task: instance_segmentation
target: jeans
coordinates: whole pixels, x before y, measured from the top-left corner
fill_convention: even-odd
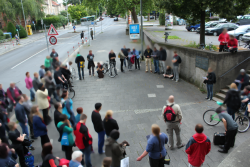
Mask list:
[[[83,153],[85,157],[85,163],[86,167],[92,167],[91,160],[91,145],[88,146],[84,149],[79,150],[82,152],[83,152]]]
[[[124,63],[125,68],[126,66],[126,59],[124,59],[124,62],[123,60]]]
[[[53,101],[51,97],[52,95],[52,93],[57,102],[59,102],[60,101],[56,92],[54,89],[49,88],[48,90],[48,94],[50,98],[51,98],[50,103],[53,103]]]
[[[84,68],[78,68],[79,79],[81,79],[81,70],[82,72],[82,78],[84,78]]]
[[[150,71],[152,71],[151,58],[146,58],[145,60],[146,68],[145,72],[146,71],[147,73],[148,69],[148,65],[150,69]]]
[[[160,60],[159,62],[159,66],[161,66],[160,72],[165,73],[166,71],[165,61],[164,60]]]
[[[246,107],[245,114],[244,115],[248,117],[249,117],[248,107]]]
[[[177,147],[181,146],[182,145],[182,141],[180,135],[181,130],[180,125],[180,123],[178,122],[173,123],[169,122],[166,122],[167,126],[167,132],[169,135],[169,144],[170,148],[173,148],[174,146],[173,135],[173,131],[175,131],[177,142]]]
[[[159,73],[159,60],[155,60],[154,58],[154,61],[155,73]]]
[[[150,167],[164,167],[164,161],[165,157],[163,157],[159,159],[154,159],[150,157],[149,158]]]
[[[105,136],[105,131],[100,131],[102,132],[98,132],[98,153],[101,154],[103,153],[103,149]]]
[[[238,89],[240,92],[242,85],[241,83],[238,83]]]
[[[121,69],[120,67],[122,73],[124,71],[123,68],[124,59],[120,59],[121,65]]]
[[[31,101],[33,101],[35,97],[34,89],[32,88],[31,87],[30,92]]]
[[[225,139],[226,137],[226,139],[224,147],[224,151],[227,151],[231,148],[229,147],[233,147],[235,142],[235,138],[238,131],[238,129],[234,129],[236,130],[227,130],[226,133]]]
[[[213,97],[213,84],[207,84],[207,97],[208,99],[212,99]]]
[[[177,81],[179,80],[179,74],[178,70],[179,66],[174,66],[173,69],[173,75],[174,75],[173,79]]]
[[[237,112],[233,109],[229,107],[227,107],[227,110],[228,114],[232,116],[233,120],[235,120],[235,112]]]
[[[140,68],[140,58],[136,58],[135,56],[135,69],[137,69],[137,65],[139,70]]]
[[[28,126],[23,123],[19,122],[20,127],[21,126],[23,134],[27,134],[26,135],[28,138],[29,136]]]
[[[92,69],[92,74],[94,77],[94,66],[91,66],[89,69],[89,75],[91,75],[91,67]]]
[[[132,69],[132,64],[130,58],[128,60],[128,69]]]

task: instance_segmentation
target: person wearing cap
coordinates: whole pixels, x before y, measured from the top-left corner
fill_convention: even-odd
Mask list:
[[[220,120],[223,122],[225,129],[226,136],[225,137],[226,139],[225,144],[224,146],[220,146],[221,150],[218,150],[219,152],[224,153],[228,153],[228,149],[229,151],[230,147],[234,147],[235,139],[236,135],[238,131],[238,126],[237,124],[232,118],[229,114],[224,111],[223,111],[221,107],[220,107],[216,109],[216,113],[218,114]]]
[[[234,53],[232,52],[237,52],[238,50],[238,40],[233,36],[235,35],[229,35],[228,46],[229,52]]]
[[[119,131],[115,129],[110,132],[110,137],[105,140],[105,153],[107,157],[112,157],[112,162],[111,166],[114,167],[120,167],[120,162],[124,157],[125,159],[126,151],[125,153],[126,146],[129,144],[126,142],[124,142],[120,144],[117,141],[120,135]]]
[[[238,89],[239,91],[242,90],[245,86],[249,85],[249,76],[247,75],[245,70],[243,68],[242,70],[241,68],[240,73],[236,79],[236,81],[235,81],[238,86]]]
[[[49,115],[48,116],[49,102],[47,96],[48,98],[48,90],[46,89],[45,88],[43,84],[41,82],[38,86],[38,89],[36,93],[37,103],[39,109],[42,110],[43,114],[43,118],[46,125],[48,125],[51,121],[51,119]]]
[[[81,163],[83,158],[82,155],[83,157],[83,153],[80,151],[74,151],[72,155],[72,158],[70,162],[69,163],[69,167],[83,167]]]

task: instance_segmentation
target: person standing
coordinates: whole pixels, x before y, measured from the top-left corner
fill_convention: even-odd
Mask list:
[[[80,35],[81,40],[85,41],[84,40],[84,32],[82,31]]]
[[[72,159],[69,163],[69,167],[83,167],[81,163],[83,158],[83,153],[80,151],[74,151],[72,155]]]
[[[39,113],[39,109],[38,106],[34,105],[36,106],[32,106],[31,111],[30,117],[32,118],[32,121],[34,129],[34,133],[35,137],[38,137],[38,135],[41,139],[41,146],[43,147],[44,144],[50,142],[50,140],[47,134],[47,128],[43,121],[43,118],[40,112]]]
[[[121,68],[120,66],[121,72],[125,72],[123,69],[123,65],[126,57],[125,56],[123,52],[123,50],[122,48],[118,55],[119,58],[120,56]],[[126,66],[125,65],[125,67],[126,67]]]
[[[121,49],[125,57],[124,61],[124,65],[126,68],[126,59],[128,59],[128,51],[125,45],[123,45],[125,46]]]
[[[91,27],[90,34],[93,41],[93,31]]]
[[[26,87],[30,92],[31,101],[35,101],[35,95],[33,87],[32,80],[30,77],[30,76],[29,72],[26,72],[26,78],[25,79]]]
[[[115,58],[116,60],[116,55],[113,51],[112,49],[109,54],[109,58],[110,66],[112,62],[113,65],[115,70],[114,70],[117,76],[116,64],[116,62]]]
[[[19,96],[22,95],[22,91],[16,86],[15,87],[15,83],[13,81],[12,83],[11,81],[10,86],[7,90],[7,95],[13,105],[15,105],[17,101]]]
[[[132,52],[135,57],[135,69],[137,69],[137,65],[139,70],[140,70],[140,56],[139,51],[137,51],[134,47]]]
[[[57,125],[60,121],[60,117],[62,114],[62,104],[59,102],[58,102],[54,104],[55,111],[54,112],[54,120],[55,126],[57,129],[59,133],[59,128],[58,130]]]
[[[186,145],[184,143],[183,145],[180,134],[181,130],[181,121],[183,117],[182,116],[182,112],[180,106],[174,102],[174,96],[172,95],[168,97],[167,104],[167,105],[163,107],[162,111],[162,115],[165,122],[167,126],[167,132],[169,135],[169,146],[172,151],[174,147],[173,135],[173,131],[175,131],[177,142],[177,148],[181,148]],[[171,116],[173,119],[170,120],[168,116]]]
[[[151,57],[153,51],[151,50],[153,49],[150,49],[149,45],[148,45],[146,50],[144,51],[145,61],[146,67],[146,71],[144,72],[148,72],[148,66],[150,66],[150,70],[152,74],[152,72]]]
[[[152,53],[152,58],[153,56],[155,70],[154,73],[156,73],[160,74],[159,67],[159,58],[160,54],[158,50],[157,51],[156,47],[154,47],[154,51]]]
[[[43,114],[43,118],[46,125],[47,125],[51,122],[51,118],[48,113],[49,106],[48,95],[48,90],[46,89],[45,88],[43,84],[41,84],[43,83],[39,84],[37,92],[36,91],[37,102],[39,109],[42,110]]]
[[[167,54],[166,50],[161,47],[160,48],[160,53],[159,62],[159,66],[162,68],[160,70],[162,71],[160,72],[164,74],[166,71],[166,67],[165,62],[167,58]]]
[[[237,85],[234,83],[233,82],[230,86],[230,90],[227,92],[224,102],[222,103],[227,105],[227,110],[228,114],[232,116],[233,120],[235,120],[235,112],[239,111],[239,110],[241,106],[241,99],[240,94],[237,88]]]
[[[92,50],[89,50],[89,53],[87,57],[88,63],[89,75],[91,78],[91,67],[92,69],[92,74],[94,77],[94,70],[95,66],[94,61],[94,54],[92,54]]]
[[[56,88],[57,94],[60,98],[60,91],[63,87],[63,84],[67,81],[64,76],[61,72],[60,68],[61,67],[57,66],[54,73],[54,79],[56,83]]]
[[[172,80],[173,80],[177,82],[178,82],[179,78],[179,71],[178,70],[179,66],[179,62],[178,61],[180,58],[177,53],[177,51],[174,51],[174,56],[172,61],[173,65],[173,70],[174,76]]]
[[[164,146],[168,141],[168,137],[165,133],[161,132],[160,133],[160,128],[158,125],[154,124],[153,124],[151,128],[152,132],[152,135],[149,135],[148,137],[146,149],[142,154],[141,156],[137,158],[137,161],[141,161],[148,153],[149,155],[149,159],[150,167],[164,167],[164,161],[165,157],[167,154],[167,152]]]
[[[104,153],[103,148],[104,144],[105,132],[103,124],[100,113],[99,113],[102,107],[102,104],[100,103],[96,103],[95,106],[95,110],[93,111],[91,116],[92,122],[94,126],[95,131],[98,133],[98,152],[99,154],[103,154]]]
[[[208,72],[206,81],[207,87],[207,95],[206,99],[211,100],[213,99],[213,84],[217,83],[216,82],[216,76],[211,67],[209,69],[208,67]]]
[[[133,56],[133,55],[130,49],[128,47],[127,51],[128,49],[128,58],[127,56],[128,67],[129,71],[132,71],[132,64],[131,60]]]
[[[41,65],[39,72],[40,79],[42,79],[44,77],[45,73],[45,66],[43,65]]]
[[[51,62],[51,57],[50,56],[46,56],[44,64],[45,68],[45,70],[46,72],[51,69],[52,61]]]
[[[119,127],[116,120],[114,119],[113,119],[112,115],[113,117],[113,112],[112,110],[108,110],[106,113],[105,117],[103,121],[104,128],[107,136],[108,137],[110,136],[110,132],[114,129],[119,130]]]
[[[53,103],[52,96],[52,94],[58,103],[60,101],[58,96],[55,90],[56,90],[56,86],[54,82],[53,81],[52,75],[50,71],[47,71],[45,76],[44,79],[45,83],[45,87],[48,91],[48,96],[49,96],[51,100],[50,103]],[[60,91],[60,88],[59,89]]]
[[[76,145],[85,156],[85,161],[86,167],[92,167],[91,159],[92,141],[92,136],[90,134],[88,129],[86,125],[87,115],[81,113],[80,120],[76,125],[74,129],[75,141],[75,143]],[[83,160],[82,163],[83,165]]]
[[[38,85],[42,82],[39,81],[38,74],[36,71],[34,74],[34,78],[32,82],[34,90],[35,90],[35,93],[38,89]]]
[[[205,156],[210,152],[211,148],[211,142],[210,140],[203,132],[204,129],[202,124],[197,124],[195,127],[196,134],[193,135],[188,142],[186,146],[185,152],[189,155],[188,156],[189,167],[201,167],[203,164],[205,160]]]
[[[225,49],[226,49],[228,41],[229,41],[229,36],[227,32],[227,30],[225,27],[220,35],[219,34],[218,40],[220,43],[219,48],[219,52],[222,52],[224,48]]]
[[[220,146],[221,150],[217,150],[221,153],[228,153],[228,149],[229,151],[230,147],[234,147],[235,139],[236,135],[238,131],[238,127],[237,123],[233,120],[231,116],[223,111],[221,107],[220,107],[216,109],[216,113],[219,115],[219,119],[223,122],[225,129],[226,136],[225,137],[226,139],[225,144],[224,146]]]
[[[75,62],[77,65],[79,77],[79,80],[84,79],[84,70],[85,64],[84,66],[85,60],[84,58],[81,54],[80,56],[80,52],[78,52],[76,57]],[[82,78],[80,77],[82,76]],[[82,72],[82,75],[81,74]]]
[[[55,64],[57,60],[58,59],[55,59],[59,57],[57,51],[56,53],[55,49],[52,49],[52,51],[50,55],[50,58],[52,58],[52,64]]]
[[[80,121],[80,117],[82,113],[83,115],[83,108],[81,107],[79,107],[75,110],[77,111],[77,115],[75,117],[76,124]]]

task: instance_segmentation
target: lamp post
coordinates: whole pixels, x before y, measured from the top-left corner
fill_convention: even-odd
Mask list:
[[[144,59],[143,52],[143,25],[142,12],[142,0],[140,0],[140,4],[141,18],[141,51],[142,61]]]
[[[24,12],[22,0],[21,1],[21,2],[23,14],[25,26],[25,31],[26,29],[26,21]]]

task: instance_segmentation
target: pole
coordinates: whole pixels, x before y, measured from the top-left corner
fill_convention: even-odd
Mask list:
[[[26,29],[26,21],[24,12],[22,0],[21,0],[22,8],[24,20],[25,26],[25,31]]]
[[[47,37],[46,28],[46,24],[44,24],[45,29],[45,33],[47,45],[48,52],[49,54],[49,50]]]
[[[95,21],[94,24],[94,39],[96,39],[95,34]]]
[[[89,27],[89,23],[88,26],[88,33],[89,45],[90,47],[90,34]]]
[[[141,14],[141,52],[142,58],[141,56],[142,60],[144,59],[143,52],[143,25],[142,12],[142,0],[140,0],[140,4]]]
[[[101,22],[101,34],[102,32],[102,20]]]

